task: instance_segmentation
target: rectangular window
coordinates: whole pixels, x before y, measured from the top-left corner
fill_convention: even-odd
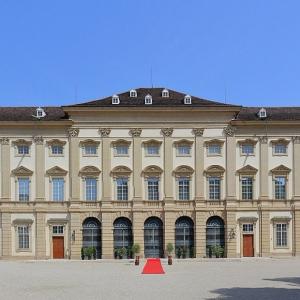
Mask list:
[[[253,178],[251,177],[243,177],[241,178],[242,194],[242,199],[245,200],[252,200],[253,198]]]
[[[84,146],[84,154],[87,155],[96,155],[97,153],[97,147],[93,145],[88,145]]]
[[[64,201],[64,179],[62,178],[53,178],[52,181],[52,195],[53,201]]]
[[[179,178],[178,182],[179,194],[179,200],[189,200],[190,198],[190,180],[187,178],[185,177],[181,177],[183,178]]]
[[[208,154],[211,155],[220,155],[221,153],[221,145],[219,144],[212,144],[208,145]]]
[[[147,180],[148,186],[148,200],[159,200],[159,182],[158,178],[148,178],[148,182]]]
[[[24,202],[29,201],[29,187],[30,183],[29,178],[18,178],[18,195],[19,201],[20,201]]]
[[[159,146],[155,145],[149,145],[146,147],[146,151],[147,155],[159,155]]]
[[[277,154],[286,154],[287,152],[287,146],[284,144],[276,143],[278,144],[274,144],[274,153]]]
[[[276,176],[274,180],[275,180],[275,199],[286,199],[286,177],[282,176]]]
[[[128,146],[126,145],[120,145],[116,146],[116,155],[122,155],[120,156],[124,155],[122,156],[128,155]]]
[[[64,226],[60,225],[54,225],[52,228],[52,229],[53,234],[63,234],[64,232]]]
[[[220,200],[220,178],[218,177],[210,177],[209,180],[209,199],[212,200]]]
[[[85,184],[86,200],[89,201],[97,201],[97,179],[92,177],[87,177],[85,180]]]
[[[243,224],[243,232],[253,232],[253,224]]]
[[[62,155],[63,153],[63,146],[59,145],[52,145],[51,147],[51,151],[52,155]]]
[[[128,200],[128,179],[126,178],[119,178],[116,180],[117,188],[117,200],[121,201],[124,200]]]
[[[17,145],[18,154],[21,155],[28,155],[29,153],[29,146],[27,145],[19,145],[18,147]]]
[[[181,156],[185,156],[190,155],[191,151],[191,147],[188,145],[178,145],[177,148],[177,155]]]
[[[18,245],[19,249],[29,249],[29,226],[18,226]]]
[[[287,224],[276,224],[276,247],[287,247]]]
[[[242,144],[241,146],[242,154],[245,155],[253,155],[254,153],[254,145],[250,144]]]

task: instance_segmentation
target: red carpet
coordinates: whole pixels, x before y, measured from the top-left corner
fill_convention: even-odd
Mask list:
[[[160,259],[156,258],[150,258],[152,259],[147,259],[147,261],[143,269],[142,274],[165,274],[165,273],[162,267]]]

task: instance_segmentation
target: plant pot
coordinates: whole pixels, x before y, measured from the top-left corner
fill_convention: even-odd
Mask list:
[[[172,265],[172,256],[168,256],[168,265]]]
[[[139,265],[139,256],[136,256],[135,259],[135,265]]]

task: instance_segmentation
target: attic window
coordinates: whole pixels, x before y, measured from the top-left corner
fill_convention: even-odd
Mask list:
[[[146,94],[145,101],[146,106],[147,105],[151,105],[152,103],[152,96],[148,94],[147,96]]]
[[[131,90],[130,93],[130,97],[132,98],[136,98],[137,97],[137,93],[136,90]]]
[[[267,117],[267,113],[265,108],[261,108],[258,113],[258,117],[261,119],[263,119]]]
[[[112,98],[112,104],[119,104],[120,103],[119,96],[117,95],[113,95]]]
[[[165,88],[162,92],[162,97],[164,98],[168,98],[169,96],[169,91],[166,89]]]
[[[191,98],[191,96],[190,95],[186,95],[184,98],[184,104],[191,104],[192,103]]]

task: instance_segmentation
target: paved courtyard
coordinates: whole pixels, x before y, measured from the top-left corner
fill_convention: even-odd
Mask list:
[[[264,299],[300,299],[300,259],[251,259],[221,260],[185,260],[175,261],[174,266],[167,266],[164,260],[163,265],[166,275],[141,275],[143,263],[137,268],[131,261],[20,261],[0,261],[0,299],[57,299],[141,299],[149,299],[153,300],[168,299],[251,299],[257,300]]]

